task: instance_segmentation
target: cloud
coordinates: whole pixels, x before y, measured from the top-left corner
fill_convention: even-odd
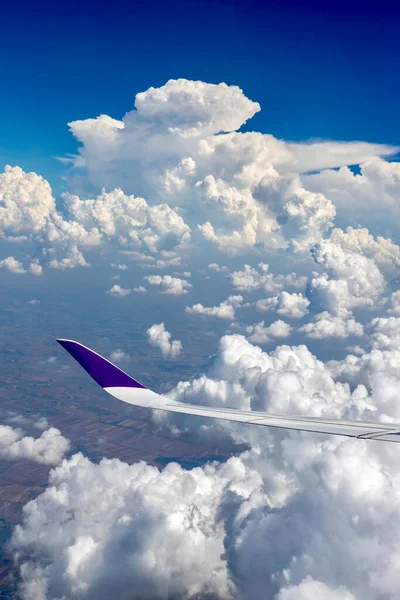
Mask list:
[[[291,318],[303,318],[308,312],[308,308],[310,304],[310,301],[300,293],[290,293],[283,291],[276,296],[269,298],[260,300],[255,303],[256,309],[265,311],[274,310],[279,314]]]
[[[212,271],[214,271],[218,273],[221,272],[226,272],[228,271],[228,267],[219,265],[218,263],[212,263],[208,265],[208,269]]]
[[[128,296],[131,292],[131,290],[120,286],[118,284],[114,284],[111,289],[106,292],[108,294],[117,297],[123,297]]]
[[[0,238],[19,240],[31,238],[36,234],[40,234],[46,226],[51,217],[55,212],[55,203],[49,183],[40,176],[34,173],[26,173],[19,167],[6,166],[3,174],[0,174]]]
[[[9,271],[16,274],[22,274],[27,272],[24,268],[22,263],[14,258],[13,256],[10,256],[0,261],[0,267],[5,268]]]
[[[343,587],[333,588],[323,582],[307,577],[300,584],[281,589],[275,600],[312,600],[318,598],[318,600],[355,600],[355,596]]]
[[[0,425],[0,458],[3,460],[31,460],[38,463],[48,465],[55,465],[61,462],[62,459],[70,447],[69,440],[62,436],[60,431],[55,428],[46,429],[39,438],[35,438],[28,436],[24,436],[24,432],[20,429],[15,429],[7,425]]]
[[[216,317],[221,319],[232,320],[235,318],[235,310],[240,307],[243,301],[243,297],[239,295],[231,295],[224,301],[220,305],[212,307],[205,307],[200,303],[185,308],[185,313],[196,315],[196,314],[211,317]]]
[[[40,269],[43,264],[53,268],[66,269],[88,265],[83,253],[87,250],[110,244],[118,248],[136,248],[155,254],[166,246],[169,253],[173,247],[190,241],[190,229],[176,211],[164,203],[151,206],[142,198],[133,195],[127,196],[118,188],[108,193],[104,191],[93,199],[82,200],[77,195],[68,193],[63,194],[63,211],[58,213],[49,183],[35,173],[25,173],[21,168],[7,166],[4,173],[0,175],[0,238],[16,242],[31,241],[41,245],[42,257],[33,261],[29,270],[34,274],[41,274]],[[162,260],[160,266],[164,264],[179,264],[180,258],[175,256],[173,261],[170,256],[167,262]]]
[[[161,276],[157,275],[144,276],[144,279],[151,285],[158,286],[161,292],[161,293],[169,295],[182,295],[187,293],[192,288],[192,284],[187,281],[186,280],[168,275]]]
[[[69,215],[87,231],[94,232],[96,236],[116,241],[120,246],[143,248],[155,253],[166,242],[180,244],[190,239],[190,230],[180,215],[166,204],[151,206],[142,198],[125,195],[119,188],[109,193],[104,192],[94,199],[82,200],[77,195],[64,194],[65,204]]]
[[[85,252],[106,246],[153,255],[176,248],[180,249],[192,240],[197,244],[210,242],[226,253],[231,254],[253,249],[258,251],[290,248],[297,252],[306,251],[320,241],[333,224],[336,208],[330,197],[330,188],[298,174],[306,170],[341,166],[367,160],[363,178],[387,182],[382,187],[396,190],[396,170],[375,158],[395,152],[390,146],[363,143],[319,142],[304,144],[288,144],[267,134],[237,131],[244,123],[260,110],[259,104],[247,98],[239,87],[178,79],[136,95],[135,107],[120,121],[106,115],[70,123],[71,130],[81,145],[78,158],[72,161],[72,173],[69,179],[70,192],[62,195],[62,207],[58,211],[49,183],[35,173],[26,173],[18,167],[8,167],[0,177],[0,237],[17,241],[29,240],[41,246],[40,265],[63,269],[87,265]],[[181,263],[179,253],[173,257],[155,259],[154,268]]]
[[[166,329],[164,323],[159,323],[151,326],[147,331],[148,340],[151,345],[159,348],[164,357],[176,359],[181,355],[183,349],[181,341],[177,340],[171,341],[171,334]]]
[[[379,237],[375,239],[366,229],[354,229],[350,227],[345,231],[335,229],[329,238],[320,242],[313,248],[312,253],[315,261],[325,269],[325,273],[315,275],[311,281],[309,289],[309,296],[313,304],[332,313],[345,309],[350,310],[357,308],[371,308],[379,306],[386,287],[387,279],[395,275],[400,265],[400,248],[389,239]]]
[[[357,160],[352,164],[360,164],[360,173],[355,173],[345,165],[338,170],[327,170],[311,175],[303,176],[302,180],[307,188],[326,194],[335,205],[337,212],[337,221],[340,226],[346,226],[350,224],[366,227],[375,234],[381,234],[384,230],[389,236],[394,234],[397,238],[400,232],[398,224],[400,215],[399,209],[400,189],[400,164],[396,162],[388,162],[371,157],[365,157],[364,160]]]
[[[123,271],[127,270],[129,267],[125,264],[120,264],[111,263],[111,267],[112,267],[118,270]]]
[[[307,337],[314,339],[337,338],[346,338],[350,336],[356,336],[360,337],[364,335],[364,331],[363,326],[354,320],[352,313],[344,309],[338,314],[334,316],[326,311],[315,315],[315,319],[314,322],[307,323],[297,330],[299,334],[302,333]]]
[[[247,264],[244,265],[244,270],[231,273],[229,277],[233,287],[243,292],[249,292],[261,289],[269,293],[275,292],[286,286],[297,287],[304,287],[307,280],[305,276],[298,277],[294,272],[286,275],[280,274],[275,275],[269,272],[269,265],[265,263],[261,262],[258,264],[259,270]]]
[[[291,334],[292,330],[291,326],[282,320],[278,320],[268,326],[265,326],[265,322],[263,321],[255,325],[250,326],[246,327],[247,334],[250,334],[248,338],[250,342],[259,343],[267,343],[276,338],[283,338],[287,337]]]
[[[215,467],[185,471],[173,463],[161,471],[142,462],[130,466],[118,460],[103,459],[97,466],[79,454],[50,473],[50,488],[25,508],[23,525],[16,528],[11,545],[18,551],[22,565],[22,597],[26,600],[38,597],[38,589],[42,591],[42,599],[56,596],[107,599],[112,595],[123,598],[127,593],[130,598],[165,598],[167,589],[169,597],[216,597],[227,600],[232,598],[232,585],[227,577],[226,564],[222,557],[224,549],[221,526],[218,522],[215,501],[224,485],[225,479],[222,474],[215,476]],[[43,559],[36,563],[30,561],[29,554],[40,546],[43,553]],[[62,503],[56,500],[61,494],[65,497]]]
[[[147,289],[143,286],[138,286],[133,288],[133,291],[137,293],[146,293],[147,291]]]
[[[40,260],[36,259],[32,261],[29,266],[28,269],[31,274],[39,276],[43,274],[43,269],[41,265],[40,266],[39,261]]]
[[[81,188],[113,189],[122,185],[126,193],[138,194],[158,202],[171,201],[181,209],[189,226],[223,251],[233,254],[256,246],[271,249],[291,247],[296,251],[304,251],[319,241],[332,225],[336,210],[328,194],[319,189],[307,189],[305,176],[298,176],[305,171],[353,164],[396,152],[394,147],[358,142],[313,142],[305,144],[286,143],[270,135],[253,132],[242,133],[237,130],[260,109],[259,104],[247,98],[239,88],[222,83],[218,85],[179,79],[136,95],[135,108],[127,113],[121,121],[106,115],[70,123],[71,131],[81,144],[75,164],[77,174],[71,178],[71,184]]]
[[[23,521],[14,531],[11,543],[20,565],[22,599],[36,599],[40,589],[44,600],[56,597],[106,600],[111,592],[119,597],[152,598],[179,597],[259,600],[262,596],[282,600],[321,598],[325,600],[386,597],[395,598],[398,592],[397,548],[399,515],[399,467],[396,453],[390,445],[372,441],[351,440],[215,421],[200,425],[192,416],[172,415],[163,421],[177,432],[191,427],[210,440],[222,434],[247,444],[249,449],[221,464],[214,462],[187,471],[172,462],[161,471],[142,462],[130,465],[117,460],[103,459],[98,465],[78,454],[51,471],[49,488],[25,507]],[[399,388],[399,351],[374,351],[367,357],[352,357],[360,365],[352,385],[333,377],[331,371],[304,346],[281,346],[267,354],[240,335],[223,336],[216,354],[206,371],[190,381],[181,382],[168,394],[174,400],[273,412],[334,418],[387,419],[386,410],[395,409],[395,387]],[[383,385],[390,375],[390,384]]]
[[[326,169],[333,168],[342,167],[342,165],[369,164],[369,161],[380,162],[376,161],[377,157],[393,155],[399,151],[398,147],[382,144],[377,144],[362,142],[314,141],[310,143],[288,144],[292,154],[292,161],[291,168],[295,167],[298,172],[305,173],[308,171],[323,171],[314,175],[308,175],[302,179],[308,183],[314,179],[318,180],[318,176],[341,172],[341,171],[352,173],[348,167],[344,167],[338,171],[329,171]]]
[[[396,349],[400,347],[400,317],[379,317],[372,319],[370,326],[372,330],[371,337],[372,346],[381,350],[390,349]]]
[[[389,299],[389,307],[387,311],[390,315],[400,316],[400,290],[397,291],[392,293]]]
[[[129,359],[129,355],[120,349],[116,349],[115,351],[111,352],[110,356],[110,360],[113,362],[123,362]]]

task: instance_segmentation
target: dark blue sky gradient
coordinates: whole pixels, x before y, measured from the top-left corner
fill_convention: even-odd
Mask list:
[[[400,56],[399,28],[400,10],[394,3],[360,2],[270,2],[213,0],[165,2],[150,0],[146,2],[46,2],[11,2],[3,6],[0,33],[2,93],[0,97],[0,167],[7,163],[36,171],[48,178],[57,192],[62,188],[60,177],[64,168],[50,157],[76,151],[76,145],[67,127],[67,121],[94,117],[103,112],[119,119],[132,107],[135,94],[150,87],[163,85],[168,79],[182,77],[216,83],[222,81],[242,87],[247,96],[261,103],[262,111],[250,121],[248,128],[272,133],[279,138],[294,140],[321,138],[392,143],[398,145],[400,140],[398,67]]]

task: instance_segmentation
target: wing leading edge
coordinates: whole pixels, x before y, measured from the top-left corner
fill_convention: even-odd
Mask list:
[[[315,418],[309,418],[301,416],[283,415],[252,411],[245,411],[229,408],[218,408],[180,403],[167,398],[153,392],[144,386],[106,359],[82,344],[72,340],[56,339],[103,389],[114,397],[122,401],[136,406],[178,413],[272,427],[354,437],[361,439],[373,439],[383,441],[400,442],[400,424],[378,423]]]

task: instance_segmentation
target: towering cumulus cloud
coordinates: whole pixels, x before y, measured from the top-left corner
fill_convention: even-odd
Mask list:
[[[85,173],[79,182],[110,189],[121,185],[126,192],[138,194],[165,202],[166,197],[175,205],[181,205],[185,219],[193,229],[198,229],[206,240],[229,252],[250,248],[257,244],[270,248],[292,246],[296,251],[305,250],[318,241],[331,224],[335,216],[335,207],[324,194],[306,189],[298,174],[303,170],[350,164],[395,151],[391,147],[365,144],[323,143],[304,145],[286,144],[272,136],[253,132],[243,133],[236,131],[261,108],[259,104],[248,99],[237,86],[216,85],[182,79],[169,81],[163,87],[136,94],[135,109],[126,114],[121,122],[105,116],[70,123],[71,131],[83,145],[74,165]],[[316,164],[315,156],[319,156],[320,166]]]

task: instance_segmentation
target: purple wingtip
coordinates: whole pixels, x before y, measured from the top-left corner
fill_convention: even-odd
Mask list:
[[[88,373],[102,388],[114,387],[126,387],[146,389],[145,387],[109,361],[80,343],[72,340],[61,339],[57,339],[57,342],[71,354],[71,355]]]

